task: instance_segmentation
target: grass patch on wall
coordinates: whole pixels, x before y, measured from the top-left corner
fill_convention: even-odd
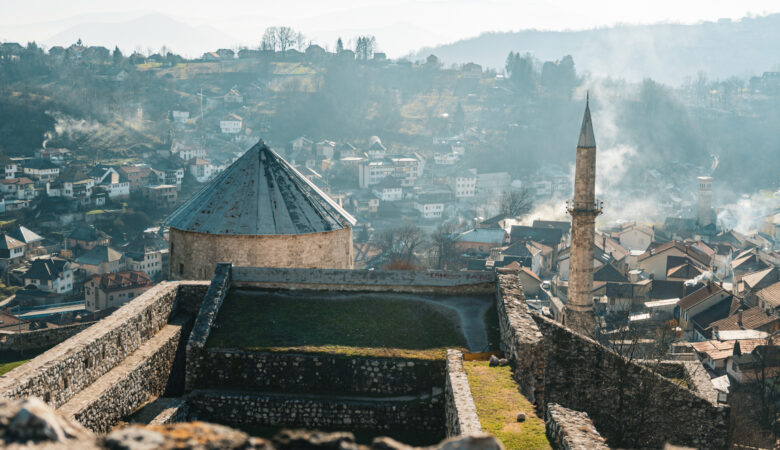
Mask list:
[[[213,348],[236,348],[245,350],[339,354],[349,356],[364,356],[442,359],[446,358],[446,348],[462,348],[467,345],[460,328],[460,321],[456,312],[446,307],[415,301],[396,299],[369,293],[342,298],[315,293],[283,293],[263,291],[233,291],[227,297],[220,310],[215,326],[211,331],[207,346]]]
[[[8,362],[0,362],[0,376],[23,364],[28,361],[29,361],[29,359],[25,359],[23,360],[14,361]]]
[[[464,361],[464,366],[475,403],[479,419],[483,430],[497,437],[507,449],[550,449],[551,447],[547,439],[544,420],[536,415],[534,407],[518,390],[518,386],[512,378],[511,366],[490,367],[486,361]],[[526,413],[526,421],[517,423],[516,417],[519,412]]]

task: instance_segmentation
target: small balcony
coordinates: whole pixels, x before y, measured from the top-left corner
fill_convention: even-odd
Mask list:
[[[570,215],[574,213],[591,213],[595,215],[600,215],[603,211],[603,202],[599,199],[595,199],[593,203],[575,202],[572,200],[568,200],[566,203],[566,210]]]

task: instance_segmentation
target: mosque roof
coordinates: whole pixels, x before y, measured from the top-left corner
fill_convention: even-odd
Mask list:
[[[586,102],[586,107],[584,115],[579,138],[577,147],[581,148],[595,148],[596,144],[595,139],[589,107],[589,102]]]
[[[165,222],[172,228],[193,232],[230,235],[269,235],[302,234],[336,230],[352,226],[357,222],[354,218],[274,151],[264,144],[261,140],[235,162],[171,214]]]

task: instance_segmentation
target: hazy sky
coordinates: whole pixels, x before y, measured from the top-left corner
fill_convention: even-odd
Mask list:
[[[301,31],[315,42],[332,47],[337,36],[352,37],[358,34],[370,32],[376,36],[380,47],[392,57],[402,55],[421,47],[456,41],[488,31],[506,31],[532,28],[549,30],[580,29],[626,23],[632,24],[666,22],[690,23],[721,18],[738,19],[747,15],[761,15],[780,11],[780,3],[776,0],[662,0],[646,1],[606,0],[540,0],[520,1],[498,0],[248,0],[224,1],[164,0],[135,0],[128,2],[97,0],[0,0],[0,40],[36,41],[45,42],[54,35],[73,26],[86,23],[120,22],[150,13],[160,13],[193,26],[209,26],[223,33],[236,44],[256,45],[265,26],[288,25]]]

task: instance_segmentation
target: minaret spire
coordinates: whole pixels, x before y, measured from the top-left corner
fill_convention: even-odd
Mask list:
[[[595,332],[596,322],[593,310],[592,292],[593,286],[593,270],[595,235],[595,217],[601,213],[601,207],[595,198],[596,152],[596,144],[589,107],[589,91],[586,95],[586,105],[577,146],[573,200],[569,203],[568,211],[572,218],[572,232],[570,256],[569,284],[564,321],[570,327],[587,335],[591,335]]]

